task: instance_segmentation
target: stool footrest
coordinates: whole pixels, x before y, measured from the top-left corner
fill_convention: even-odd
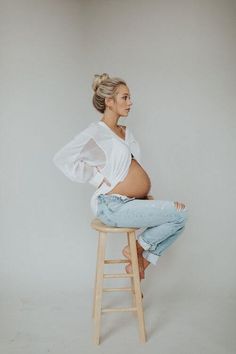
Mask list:
[[[132,273],[116,273],[112,274],[103,274],[103,277],[106,278],[130,278],[134,276],[134,274]]]
[[[106,259],[108,260],[104,260],[104,264],[111,264],[124,263],[128,263],[131,261],[127,259]]]
[[[122,287],[124,288],[103,288],[103,291],[106,292],[122,291],[132,291],[132,288],[126,287]]]
[[[124,312],[133,311],[137,311],[137,307],[128,307],[130,308],[126,307],[128,308],[124,307],[126,308],[105,308],[100,311],[103,313],[118,312]]]

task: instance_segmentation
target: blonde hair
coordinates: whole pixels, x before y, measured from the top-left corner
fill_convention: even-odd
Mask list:
[[[93,105],[100,113],[104,113],[104,112],[106,108],[105,99],[106,97],[113,98],[115,102],[116,101],[116,97],[117,91],[118,86],[122,84],[127,86],[125,81],[122,79],[118,77],[112,77],[112,78],[106,73],[104,73],[100,75],[94,75],[93,84],[92,82],[92,87],[94,91],[93,100],[92,98]]]

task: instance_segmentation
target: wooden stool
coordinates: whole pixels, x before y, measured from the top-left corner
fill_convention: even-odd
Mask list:
[[[97,262],[95,282],[93,301],[93,317],[95,322],[94,341],[97,346],[100,342],[100,336],[101,314],[115,312],[134,311],[138,318],[139,334],[141,343],[146,342],[146,334],[142,302],[142,298],[140,286],[140,279],[138,261],[136,243],[136,236],[135,232],[138,228],[117,227],[109,226],[103,223],[98,218],[94,218],[91,223],[92,228],[99,231],[99,236],[97,252]],[[128,243],[130,249],[131,259],[105,259],[105,250],[107,235],[109,233],[127,233]],[[132,292],[133,302],[133,307],[115,308],[102,308],[102,292],[113,292],[115,291],[128,291]],[[131,262],[133,273],[104,274],[104,264],[128,263]],[[131,287],[121,288],[103,288],[103,278],[131,278]]]

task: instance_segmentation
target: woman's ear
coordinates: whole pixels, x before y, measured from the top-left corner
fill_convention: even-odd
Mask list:
[[[110,108],[111,108],[112,103],[115,102],[112,100],[114,99],[110,97],[106,97],[105,100],[105,105]]]

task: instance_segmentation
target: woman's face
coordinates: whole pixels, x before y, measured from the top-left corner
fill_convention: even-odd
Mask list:
[[[111,108],[113,112],[118,114],[120,116],[127,116],[131,108],[132,103],[130,97],[130,93],[128,87],[125,85],[119,85],[119,86],[116,93],[116,99],[115,103],[113,100],[112,103]]]

